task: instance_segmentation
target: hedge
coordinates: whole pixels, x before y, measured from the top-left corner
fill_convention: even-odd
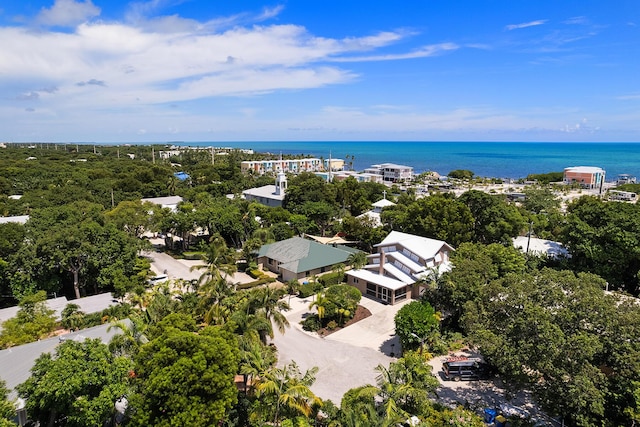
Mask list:
[[[238,290],[250,289],[251,288],[259,286],[264,284],[271,283],[276,281],[276,279],[268,276],[264,276],[258,280],[246,283],[240,284],[237,287]]]
[[[318,281],[323,284],[323,287],[328,287],[334,285],[339,284],[344,282],[345,274],[340,272],[333,272],[335,273],[330,273],[323,275],[319,277]]]
[[[315,283],[311,283],[303,284],[300,288],[298,294],[299,298],[306,298],[312,295],[316,294],[316,293],[324,288],[323,284],[319,282],[313,282]]]
[[[190,252],[183,252],[182,255],[186,260],[202,260],[204,255],[204,252],[199,252],[194,251]]]

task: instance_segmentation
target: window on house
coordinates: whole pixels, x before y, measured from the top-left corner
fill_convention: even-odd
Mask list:
[[[367,283],[366,288],[366,294],[369,295],[376,297],[377,295],[377,287],[376,285],[371,283]]]

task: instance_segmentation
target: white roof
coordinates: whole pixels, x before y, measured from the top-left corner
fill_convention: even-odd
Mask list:
[[[454,249],[444,241],[437,240],[396,231],[392,231],[383,241],[374,247],[387,246],[395,244],[399,244],[424,259],[429,259],[434,257],[442,248],[445,244],[450,251]]]
[[[566,257],[570,256],[567,249],[559,242],[532,237],[528,243],[528,236],[519,236],[513,239],[514,247],[521,249],[523,252],[526,251],[527,245],[529,243],[529,251],[535,253],[543,253],[551,257]]]
[[[394,265],[389,263],[385,263],[383,267],[384,271],[389,274],[398,280],[406,284],[412,284],[416,282],[416,280],[410,276]]]
[[[23,216],[18,216],[0,217],[0,224],[11,223],[15,223],[24,224],[28,221],[29,217],[28,215],[21,215]]]
[[[578,173],[603,173],[604,171],[603,169],[599,167],[587,166],[575,166],[573,167],[569,167],[565,168],[565,172],[568,171]]]
[[[382,224],[379,213],[372,211],[367,211],[357,216],[358,219],[366,218],[370,219],[374,226],[381,226]]]
[[[373,283],[380,285],[392,290],[396,290],[407,286],[407,284],[401,281],[385,276],[374,273],[368,270],[362,269],[356,270],[351,270],[346,273],[351,276]]]
[[[413,274],[414,273],[420,272],[425,269],[425,267],[414,261],[409,258],[400,252],[397,251],[393,252],[388,252],[386,256],[393,258],[397,260],[407,267],[412,270]]]
[[[384,198],[380,200],[372,204],[374,205],[371,206],[381,208],[392,206],[395,206],[396,204]]]
[[[280,201],[284,200],[285,196],[285,192],[281,190],[280,194],[275,194],[276,190],[276,185],[267,185],[265,186],[259,187],[245,190],[241,193],[244,195],[250,195],[256,197],[261,197],[267,199],[276,200],[280,200]]]
[[[168,196],[164,197],[144,198],[140,200],[143,202],[150,202],[159,205],[163,207],[168,207],[175,206],[179,203],[183,201],[182,197],[178,196]]]

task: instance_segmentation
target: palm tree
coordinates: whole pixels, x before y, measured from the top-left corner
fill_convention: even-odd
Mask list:
[[[248,337],[240,337],[239,341],[240,345],[240,353],[241,357],[240,364],[240,372],[244,378],[244,386],[246,394],[251,394],[254,390],[257,379],[262,377],[273,365],[277,359],[274,348],[270,346],[265,346],[258,340],[252,339]]]
[[[362,251],[358,251],[353,253],[352,253],[348,256],[347,261],[348,264],[352,266],[353,269],[359,269],[363,267],[367,264],[368,259],[366,253]]]
[[[284,295],[285,291],[267,286],[265,287],[255,288],[245,293],[246,298],[238,306],[243,305],[244,310],[237,309],[244,312],[248,315],[252,315],[264,319],[265,324],[269,326],[265,329],[262,329],[260,335],[261,340],[266,344],[267,337],[273,338],[274,334],[274,324],[282,335],[290,324],[282,312],[290,309],[288,303],[281,299]]]
[[[221,276],[225,279],[237,270],[236,263],[235,252],[227,247],[226,243],[222,237],[218,235],[211,237],[209,245],[205,247],[205,251],[203,258],[205,264],[201,264],[191,267],[191,271],[198,269],[206,269],[199,279],[199,284],[209,280],[214,280]],[[225,276],[220,275],[221,270]]]
[[[310,386],[315,382],[315,376],[319,368],[315,367],[306,371],[303,375],[295,362],[292,362],[282,368],[275,367],[266,372],[263,377],[258,380],[256,388],[256,396],[267,404],[267,410],[271,411],[273,423],[278,426],[282,418],[288,416],[294,417],[300,415],[309,417],[315,407],[322,405],[322,401],[310,390]]]
[[[326,306],[331,301],[326,297],[324,293],[320,292],[317,293],[314,301],[309,305],[309,309],[316,308],[318,315],[318,317],[321,322],[325,315]]]
[[[224,278],[217,277],[207,281],[198,291],[201,298],[199,306],[203,317],[203,322],[207,325],[214,324],[219,325],[224,324],[230,313],[231,309],[224,304],[225,299],[232,295],[232,290]]]
[[[146,330],[146,325],[140,317],[130,315],[129,322],[121,321],[113,322],[107,329],[108,332],[115,328],[121,330],[120,334],[114,335],[109,344],[110,351],[117,355],[122,355],[133,356],[138,353],[139,350],[142,345],[148,342],[148,338],[144,334]]]

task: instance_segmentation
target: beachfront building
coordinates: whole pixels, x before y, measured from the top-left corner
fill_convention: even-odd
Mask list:
[[[281,172],[297,174],[303,172],[320,172],[326,170],[322,160],[318,158],[304,158],[300,159],[286,159],[241,161],[241,172],[244,174],[252,173],[257,175],[261,175],[269,173],[277,173]],[[337,167],[340,161],[331,160],[332,167]],[[328,161],[325,161],[326,165],[328,166]],[[341,164],[344,165],[344,160]]]
[[[628,174],[619,174],[616,179],[616,185],[633,184],[637,183],[636,182],[636,177]]]
[[[382,164],[373,165],[363,171],[366,173],[381,176],[384,183],[394,183],[407,182],[413,180],[413,168],[408,166],[401,165],[390,163],[384,163]]]
[[[342,181],[352,177],[358,182],[366,182],[383,183],[383,176],[378,174],[364,173],[352,171],[342,170],[343,171],[331,172],[316,172],[315,174],[323,178],[326,182]]]
[[[569,167],[564,169],[563,182],[566,184],[579,184],[584,188],[588,188],[592,189],[597,188],[601,188],[604,183],[605,177],[605,171],[599,167],[583,166],[579,166],[575,167]]]
[[[283,202],[288,184],[286,175],[282,171],[276,175],[275,185],[269,185],[245,190],[242,194],[245,199],[249,201],[255,201],[266,206],[273,207],[282,207]]]
[[[345,161],[341,159],[336,159],[330,158],[324,160],[323,165],[324,170],[327,171],[331,170],[332,171],[340,171],[344,170]]]
[[[392,231],[382,242],[376,245],[377,253],[368,256],[368,264],[360,269],[347,271],[347,283],[359,289],[362,294],[389,304],[394,304],[409,298],[418,298],[423,294],[429,284],[424,282],[434,273],[438,274],[450,268],[449,255],[454,249],[446,242],[396,231]]]
[[[358,250],[344,246],[323,244],[299,237],[294,237],[279,242],[263,245],[260,249],[258,255],[258,262],[263,268],[278,274],[283,282],[287,282],[292,279],[299,280],[331,271],[334,265],[346,264],[349,255]]]

